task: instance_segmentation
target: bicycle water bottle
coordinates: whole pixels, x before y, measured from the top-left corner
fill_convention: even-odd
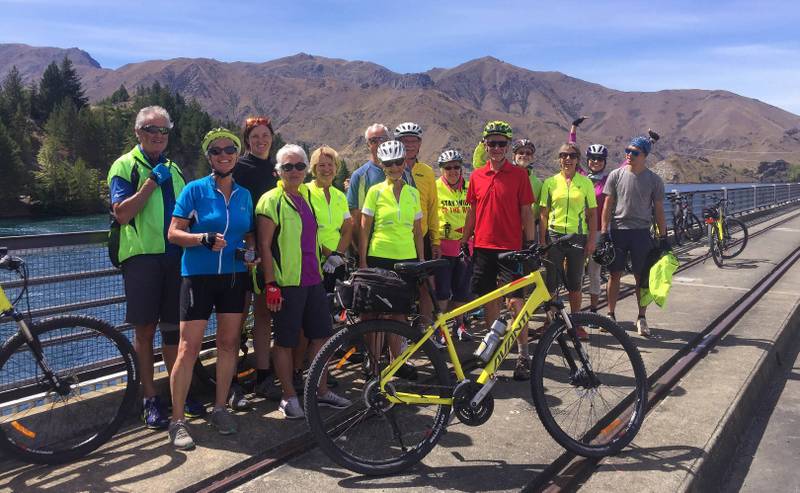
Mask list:
[[[498,318],[492,325],[489,331],[473,354],[474,356],[487,363],[491,357],[506,331],[507,327],[505,320],[502,318]]]

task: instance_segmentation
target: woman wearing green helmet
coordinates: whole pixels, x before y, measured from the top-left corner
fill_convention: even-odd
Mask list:
[[[207,133],[202,142],[202,149],[211,167],[212,174],[188,184],[178,197],[168,233],[168,241],[184,248],[182,260],[182,280],[180,296],[180,340],[177,359],[170,377],[173,411],[169,431],[170,440],[174,447],[184,450],[193,448],[194,444],[184,420],[184,403],[191,380],[193,366],[198,356],[205,329],[212,310],[216,311],[217,325],[216,341],[218,354],[216,370],[216,395],[210,420],[220,434],[227,435],[237,432],[236,423],[225,407],[229,389],[234,374],[239,345],[241,320],[247,286],[247,269],[260,262],[253,253],[255,244],[253,206],[251,197],[247,190],[234,182],[232,174],[239,156],[240,140],[235,134],[225,128],[216,128]],[[247,254],[236,254],[244,247]]]

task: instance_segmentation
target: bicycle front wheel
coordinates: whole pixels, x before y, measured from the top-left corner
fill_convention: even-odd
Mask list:
[[[710,225],[710,252],[713,259],[715,263],[719,268],[723,267],[723,262],[724,257],[722,253],[722,240],[720,240],[718,235],[717,224]]]
[[[138,385],[138,370],[130,341],[105,321],[87,316],[59,316],[30,325],[31,332],[39,342],[43,357],[40,361],[20,332],[0,348],[0,447],[13,458],[36,463],[53,464],[71,461],[86,455],[107,441],[118,429],[135,408]],[[44,369],[49,368],[53,374],[49,379]]]
[[[564,448],[578,455],[589,457],[602,457],[618,453],[636,436],[643,421],[647,403],[647,374],[641,357],[633,342],[617,324],[607,317],[590,313],[576,313],[569,315],[573,325],[584,327],[589,336],[587,341],[578,341],[574,334],[570,334],[563,321],[554,323],[539,342],[534,359],[531,383],[535,407],[546,430]],[[629,405],[632,412],[625,412]]]
[[[733,258],[739,255],[744,249],[747,243],[748,237],[748,232],[745,224],[740,220],[732,218],[725,218],[723,224],[723,239],[721,243],[721,254],[722,258],[727,259]]]
[[[395,356],[420,339],[420,332],[406,324],[389,320],[370,320],[348,326],[331,337],[314,359],[309,370],[305,390],[305,411],[308,424],[321,449],[334,461],[344,467],[358,473],[372,475],[384,475],[399,472],[417,463],[427,455],[442,435],[450,413],[450,406],[437,404],[398,404],[387,401],[389,395],[439,396],[446,399],[453,395],[447,364],[429,339],[412,355],[407,364],[386,383],[384,389],[380,388],[379,377]],[[335,392],[353,402],[349,407],[333,406],[318,396],[329,372],[339,383]]]

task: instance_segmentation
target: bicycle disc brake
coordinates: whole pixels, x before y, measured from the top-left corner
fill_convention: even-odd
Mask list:
[[[494,400],[491,393],[487,394],[481,402],[476,406],[472,406],[470,402],[482,386],[470,380],[465,380],[456,385],[453,394],[453,411],[462,423],[469,426],[479,426],[486,422],[492,415],[494,407]]]

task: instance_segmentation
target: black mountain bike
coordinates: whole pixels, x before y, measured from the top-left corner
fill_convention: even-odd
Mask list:
[[[669,195],[669,199],[672,204],[674,239],[675,245],[682,245],[684,238],[694,242],[698,241],[703,237],[704,229],[704,225],[692,211],[692,194],[680,194],[676,192]]]
[[[17,273],[22,280],[22,288],[14,301],[10,301],[0,286],[0,316],[12,318],[19,330],[4,343],[0,351],[0,448],[11,458],[37,463],[54,464],[75,460],[94,450],[110,439],[136,407],[139,378],[138,368],[132,346],[126,337],[105,321],[87,316],[58,316],[35,322],[30,321],[29,307],[27,316],[16,310],[15,306],[28,292],[28,273],[25,263],[21,258],[9,256],[6,248],[0,247],[0,269]]]

